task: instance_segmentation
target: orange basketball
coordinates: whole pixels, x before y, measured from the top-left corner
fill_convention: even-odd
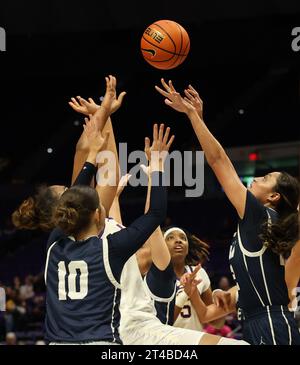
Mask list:
[[[144,59],[150,64],[156,68],[163,69],[165,70],[174,68],[181,64],[186,58],[190,49],[190,40],[187,31],[179,24],[173,21],[167,20],[159,20],[147,27],[143,34],[141,41],[141,49]]]

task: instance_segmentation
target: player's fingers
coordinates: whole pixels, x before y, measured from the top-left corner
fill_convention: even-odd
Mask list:
[[[188,87],[192,93],[196,94],[194,95],[199,95],[195,88],[190,84],[189,83]]]
[[[161,78],[161,83],[167,92],[171,91],[170,90],[169,86],[168,85],[165,81],[164,78]]]
[[[165,124],[161,123],[159,129],[159,133],[158,137],[159,141],[161,141],[162,143],[164,132],[164,125]]]
[[[185,89],[184,92],[186,96],[189,100],[194,101],[195,98],[194,97],[189,90]]]
[[[162,95],[166,97],[169,97],[170,96],[168,92],[165,91],[159,87],[155,85],[155,89]]]
[[[173,105],[173,102],[168,99],[165,99],[164,101],[166,105],[171,106]]]
[[[172,80],[169,80],[169,86],[171,90],[171,91],[176,92],[176,90],[172,82]]]
[[[80,105],[77,101],[76,98],[72,97],[71,99],[72,101],[76,106],[80,107]]]
[[[170,131],[170,127],[167,127],[165,133],[163,137],[163,144],[166,145],[167,143]]]
[[[156,141],[157,141],[158,137],[158,125],[156,124],[154,124],[153,129],[153,142]]]
[[[79,101],[82,106],[89,106],[89,102],[83,98],[80,98]]]
[[[167,145],[167,149],[169,150],[175,138],[175,135],[172,135]]]
[[[145,137],[145,150],[150,149],[150,141],[149,137]]]
[[[122,104],[122,102],[126,94],[125,90],[124,92],[121,92],[117,100],[118,100],[119,103]]]

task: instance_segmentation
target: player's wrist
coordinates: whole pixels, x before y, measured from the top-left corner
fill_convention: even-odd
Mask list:
[[[180,308],[182,308],[185,304],[188,301],[189,297],[185,291],[183,291],[177,295],[176,300],[176,306]]]

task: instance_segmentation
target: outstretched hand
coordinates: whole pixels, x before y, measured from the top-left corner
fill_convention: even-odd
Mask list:
[[[121,92],[117,98],[116,89],[116,84],[117,82],[115,77],[111,75],[107,76],[109,77],[105,77],[106,83],[106,92],[101,105],[107,109],[110,115],[117,111],[121,106],[126,92]],[[85,99],[80,96],[75,97],[77,98],[72,97],[69,103],[73,110],[79,113],[83,114],[87,116],[94,115],[96,111],[100,108],[100,105],[96,104],[92,98]]]
[[[97,110],[100,106],[101,105],[96,104],[92,98],[88,98],[88,100],[85,99],[80,96],[75,97],[77,98],[72,97],[71,100],[70,102],[69,100],[69,104],[72,108],[74,110],[79,113],[86,115],[86,116],[93,115]]]
[[[223,308],[225,311],[229,311],[230,307],[232,307],[231,299],[231,295],[230,292],[225,291],[221,290],[217,290],[213,292],[213,302],[214,302],[216,306]]]
[[[127,93],[125,91],[121,92],[117,98],[116,87],[117,82],[116,77],[110,75],[107,77],[105,77],[106,83],[106,92],[103,99],[101,106],[101,107],[106,108],[109,113],[109,114],[113,114],[115,112],[121,107],[124,97]]]
[[[203,102],[198,93],[193,87],[192,85],[189,85],[187,89],[184,90],[185,95],[184,100],[193,106],[196,110],[201,119],[203,119]]]
[[[190,298],[192,297],[196,290],[199,283],[201,283],[202,280],[200,279],[196,279],[196,276],[199,271],[201,268],[201,264],[198,264],[192,273],[187,273],[183,274],[180,280],[181,285],[184,287],[184,290],[189,297]]]
[[[168,84],[167,84],[162,77],[161,82],[164,89],[164,91],[161,87],[155,86],[155,89],[162,95],[166,98],[165,101],[166,104],[171,107],[175,110],[179,112],[182,112],[187,114],[191,111],[196,110],[194,106],[189,102],[183,98],[182,97],[176,90],[171,80],[169,80]]]
[[[153,130],[153,141],[150,147],[150,140],[147,136],[145,139],[145,152],[151,166],[158,166],[163,167],[165,161],[169,150],[174,140],[175,136],[173,134],[169,139],[170,129],[168,126],[165,132],[164,130],[164,124],[161,124],[158,131],[158,125],[154,123]]]

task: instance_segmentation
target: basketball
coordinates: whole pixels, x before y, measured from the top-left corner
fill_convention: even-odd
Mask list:
[[[143,34],[141,41],[141,49],[144,59],[151,65],[156,68],[166,70],[175,68],[184,62],[190,50],[190,42],[188,33],[181,25],[173,21],[167,20],[159,20],[147,27]]]

